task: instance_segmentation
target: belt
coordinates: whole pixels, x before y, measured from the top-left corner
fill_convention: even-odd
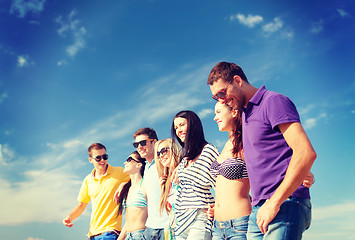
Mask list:
[[[104,232],[94,235],[90,236],[89,239],[91,240],[98,236],[99,236],[105,233],[112,233],[118,236],[120,236],[118,235],[122,232],[117,230],[111,230],[113,231]]]

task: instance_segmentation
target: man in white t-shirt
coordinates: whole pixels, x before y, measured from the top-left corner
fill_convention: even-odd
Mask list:
[[[159,185],[159,178],[154,158],[154,146],[158,139],[155,131],[151,128],[141,128],[135,132],[133,136],[136,141],[132,144],[137,150],[141,157],[146,159],[147,163],[145,169],[144,179],[143,181],[147,196],[148,204],[148,218],[146,222],[146,226],[145,235],[146,239],[155,240],[164,240],[164,227],[168,220],[168,216],[166,212],[160,214],[159,209],[159,205],[161,193],[161,189]]]

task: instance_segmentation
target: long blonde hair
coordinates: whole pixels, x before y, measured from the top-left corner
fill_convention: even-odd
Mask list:
[[[167,138],[169,139],[159,140],[155,145],[154,154],[154,158],[156,162],[157,169],[159,177],[163,177],[165,173],[167,176],[167,178],[161,189],[162,189],[161,198],[160,196],[159,210],[162,215],[163,209],[165,209],[169,214],[170,210],[168,206],[167,201],[167,200],[170,190],[170,186],[172,174],[181,161],[181,150],[177,142],[171,138]],[[163,143],[167,143],[168,146],[170,151],[170,159],[171,157],[170,166],[168,167],[164,167],[159,160],[157,153],[159,145]]]

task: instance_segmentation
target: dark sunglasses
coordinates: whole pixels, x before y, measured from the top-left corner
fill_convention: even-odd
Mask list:
[[[103,155],[96,156],[95,158],[91,158],[97,161],[98,162],[100,162],[103,158],[103,160],[107,160],[108,159],[108,155],[107,154],[103,154]]]
[[[148,141],[153,141],[153,139],[147,139],[147,140],[143,140],[139,142],[133,142],[133,146],[136,148],[138,148],[139,145],[144,146],[146,146],[147,142]]]
[[[166,154],[168,152],[169,148],[167,147],[162,148],[160,151],[157,151],[157,155],[159,158],[161,154],[162,156]]]
[[[215,100],[218,101],[219,99],[224,100],[226,99],[227,95],[226,93],[228,88],[231,83],[230,83],[223,89],[222,89],[214,95],[211,97]]]
[[[138,163],[139,163],[141,162],[137,160],[130,156],[126,161],[126,162],[130,163],[128,162],[134,161]]]

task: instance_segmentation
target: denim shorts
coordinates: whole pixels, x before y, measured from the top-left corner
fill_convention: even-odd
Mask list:
[[[309,228],[311,221],[311,204],[310,199],[299,198],[293,197],[289,197],[281,206],[278,213],[268,226],[268,231],[264,234],[262,234],[256,222],[256,218],[258,209],[265,203],[265,200],[261,201],[255,206],[252,207],[252,211],[250,215],[247,236],[249,240],[257,240],[261,239],[268,240],[277,240],[281,239],[286,240],[298,240],[302,239],[302,235],[305,230]]]
[[[117,233],[113,231],[108,231],[110,232],[105,232],[101,234],[94,236],[89,237],[89,240],[116,240],[118,237]]]
[[[203,209],[199,209],[197,213],[196,217],[189,227],[183,232],[179,235],[175,235],[175,239],[178,240],[186,239],[189,240],[211,240],[211,236],[210,232],[206,230],[206,226],[207,224],[208,218],[204,212]]]
[[[165,240],[164,229],[165,228],[159,229],[155,229],[147,227],[144,232],[145,239],[150,240]]]
[[[224,221],[217,221],[215,220],[213,224],[212,236],[212,240],[246,240],[247,238],[246,236],[248,227],[249,215],[245,216],[244,216],[230,220]]]
[[[146,240],[145,236],[144,238],[144,233],[145,229],[140,230],[135,231],[127,233],[126,232],[125,240]]]

